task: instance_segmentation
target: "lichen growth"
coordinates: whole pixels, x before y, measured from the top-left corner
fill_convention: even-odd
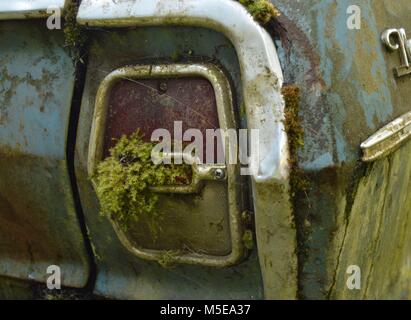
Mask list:
[[[253,234],[251,230],[246,230],[243,235],[242,240],[244,244],[244,245],[248,250],[252,250],[254,246],[254,239]]]
[[[84,63],[82,56],[82,49],[86,42],[87,38],[81,27],[76,20],[78,9],[78,2],[75,0],[69,0],[64,10],[64,26],[63,30],[65,38],[64,46],[67,50],[75,66],[79,63]]]
[[[267,24],[271,19],[278,17],[281,14],[269,0],[239,0],[240,3],[245,6],[254,19],[263,25]]]
[[[175,264],[175,257],[176,257],[182,254],[181,253],[179,250],[167,250],[169,251],[165,251],[157,261],[163,268],[170,268],[174,266]]]
[[[287,133],[289,149],[289,161],[291,169],[290,182],[291,195],[294,197],[298,191],[305,191],[308,187],[308,182],[298,165],[298,151],[304,147],[304,130],[301,124],[301,119],[299,115],[300,99],[300,89],[294,85],[283,86],[282,92],[285,102],[285,129]]]
[[[96,171],[92,177],[95,184],[96,193],[100,203],[102,214],[108,216],[116,222],[125,232],[131,223],[142,221],[147,222],[154,240],[160,230],[160,222],[162,215],[156,208],[159,196],[149,188],[151,187],[169,185],[176,185],[187,184],[191,182],[191,167],[186,164],[177,165],[173,164],[154,164],[151,158],[151,152],[155,142],[144,142],[141,134],[138,130],[128,137],[124,135],[117,141],[115,146],[109,150],[110,154],[107,158],[98,164]]]

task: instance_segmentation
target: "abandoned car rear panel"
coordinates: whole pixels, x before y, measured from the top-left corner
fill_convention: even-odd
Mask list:
[[[349,0],[271,1],[280,14],[264,24],[254,20],[243,5],[233,0],[141,0],[120,2],[83,0],[78,11],[70,1],[53,1],[63,12],[62,30],[47,28],[49,1],[39,0],[23,11],[12,5],[0,4],[0,257],[0,296],[6,298],[50,298],[57,293],[46,286],[52,265],[60,268],[63,297],[101,297],[125,299],[410,299],[411,212],[408,125],[410,75],[393,72],[405,62],[400,49],[391,51],[381,37],[385,30],[393,29],[389,42],[400,43],[400,28],[411,34],[411,1],[360,0],[354,7]],[[239,166],[225,165],[210,168],[226,174],[201,181],[201,191],[174,189],[161,194],[159,206],[169,218],[159,227],[163,232],[156,241],[147,236],[150,230],[138,224],[122,231],[111,218],[102,214],[89,168],[109,154],[110,140],[140,128],[149,133],[157,127],[173,128],[174,120],[181,120],[183,128],[260,128],[264,137],[260,140],[263,157],[258,173],[242,177]],[[294,121],[304,129],[302,142],[286,124],[288,101],[299,101],[299,112]],[[359,268],[361,275],[354,287],[349,285],[350,274]],[[122,74],[124,82],[112,81],[113,72]],[[411,63],[411,49],[405,46],[405,55]],[[104,82],[111,91],[104,97]]]

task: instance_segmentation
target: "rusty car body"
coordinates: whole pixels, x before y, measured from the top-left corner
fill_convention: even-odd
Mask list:
[[[38,298],[193,299],[411,299],[411,184],[410,137],[411,39],[411,0],[358,0],[355,6],[348,0],[270,1],[279,13],[262,26],[244,7],[244,1],[226,0],[88,0],[78,1],[19,0],[0,3],[0,298]],[[167,213],[161,235],[154,244],[147,236],[147,230],[134,225],[125,233],[110,219],[100,214],[100,205],[91,178],[95,167],[109,152],[113,139],[140,129],[148,134],[158,127],[173,129],[173,121],[182,121],[183,128],[196,128],[203,132],[208,128],[258,129],[260,133],[258,170],[247,177],[240,176],[240,166],[222,165],[208,168],[201,188],[162,190],[160,206]],[[287,126],[287,86],[298,92],[299,109],[296,120],[304,131],[303,141],[297,141]],[[47,290],[48,266],[59,266],[63,290]],[[361,286],[352,288],[347,283],[353,265],[361,269]],[[167,256],[175,262],[170,269],[158,263],[167,252],[185,249],[185,255]],[[46,23],[57,11],[63,15],[63,27],[50,29]],[[252,233],[252,248],[242,240],[246,231]]]

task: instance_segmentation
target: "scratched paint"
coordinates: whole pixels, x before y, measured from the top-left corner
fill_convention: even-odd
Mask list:
[[[20,152],[40,156],[49,156],[59,158],[64,157],[65,149],[59,142],[64,142],[66,138],[66,131],[61,124],[67,115],[67,109],[62,108],[61,105],[70,101],[73,82],[68,82],[66,78],[72,78],[74,71],[62,47],[52,45],[51,40],[46,38],[39,40],[43,31],[39,28],[33,28],[31,38],[22,32],[16,32],[12,29],[17,23],[11,24],[2,23],[1,43],[2,49],[0,60],[1,70],[1,78],[4,83],[0,88],[1,113],[0,118],[0,134],[2,138],[0,144],[7,142],[8,146]],[[18,60],[15,53],[19,53]],[[54,90],[48,90],[44,88],[51,88]]]
[[[25,21],[1,21],[0,26],[0,226],[0,276],[45,282],[48,276],[46,272],[48,266],[53,264],[60,265],[62,272],[62,284],[75,287],[84,287],[88,278],[88,261],[75,209],[67,167],[66,150],[66,142],[74,79],[74,71],[70,59],[63,48],[63,33],[56,31],[49,32],[43,22]]]
[[[310,189],[299,197],[295,206],[296,221],[299,232],[299,295],[304,298],[360,298],[391,297],[409,298],[410,270],[410,235],[406,228],[409,222],[409,145],[399,150],[390,158],[377,163],[366,170],[357,167],[360,143],[390,120],[409,111],[409,79],[396,80],[391,71],[398,63],[398,57],[385,51],[379,40],[380,33],[389,26],[400,26],[411,31],[411,3],[407,0],[357,0],[362,10],[362,30],[347,30],[346,25],[348,0],[335,1],[327,0],[297,1],[271,0],[282,13],[272,30],[276,37],[286,82],[296,83],[302,91],[301,113],[305,130],[305,149],[299,153],[300,164],[310,183]],[[67,177],[64,146],[73,72],[57,38],[55,46],[33,27],[24,32],[0,33],[1,84],[0,89],[0,130],[2,158],[0,208],[3,230],[9,225],[27,240],[14,251],[0,247],[1,273],[11,275],[19,258],[26,265],[18,270],[21,274],[40,279],[45,265],[33,263],[32,259],[52,261],[57,257],[70,269],[69,283],[80,286],[85,281],[87,268],[70,198]],[[99,266],[96,292],[113,297],[158,298],[195,297],[262,298],[262,284],[255,252],[246,263],[237,269],[210,275],[200,268],[182,267],[171,271],[173,278],[153,264],[137,262],[128,256],[117,240],[110,226],[92,212],[98,212],[96,199],[85,195],[82,199],[91,233]],[[92,107],[93,93],[102,77],[111,69],[125,63],[175,57],[217,60],[227,69],[233,81],[239,106],[242,101],[237,63],[233,49],[228,42],[214,33],[189,29],[177,36],[172,28],[159,31],[142,31],[110,33],[106,48],[103,37],[95,36],[90,56],[97,59],[91,63],[80,122],[77,160],[79,185],[84,194],[93,194],[84,170]],[[365,279],[364,291],[352,292],[345,287],[346,265],[357,263],[363,267]],[[59,243],[49,251],[47,244],[62,236],[61,229],[68,238],[67,244]],[[41,236],[31,241],[23,236],[28,233]],[[57,224],[58,233],[48,228],[50,221]],[[32,216],[25,215],[25,207],[32,207]],[[228,279],[227,286],[222,291],[219,286]],[[24,202],[20,193],[31,195]],[[54,219],[57,213],[66,220]],[[126,53],[132,46],[133,57]],[[9,21],[0,25],[6,29]],[[20,59],[13,59],[17,51]],[[18,213],[12,220],[10,213]],[[382,273],[389,275],[380,279]]]

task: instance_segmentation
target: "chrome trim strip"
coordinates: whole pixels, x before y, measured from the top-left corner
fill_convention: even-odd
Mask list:
[[[406,141],[411,137],[411,112],[408,112],[383,127],[361,144],[361,148],[363,151],[363,155],[362,160],[365,162],[371,162],[382,158],[388,155],[397,149]]]
[[[269,34],[257,23],[239,2],[231,0],[124,0],[120,1],[104,0],[82,0],[76,20],[81,24],[93,27],[120,27],[143,26],[182,25],[210,28],[222,33],[231,41],[236,50],[240,65],[244,100],[248,129],[259,129],[259,159],[252,177],[252,186],[259,259],[264,283],[265,297],[269,299],[296,299],[297,284],[296,230],[293,224],[293,215],[289,191],[289,155],[287,137],[284,127],[284,100],[281,93],[283,76],[275,46]]]
[[[50,7],[55,8],[59,8],[62,10],[65,6],[66,0],[12,0],[8,1],[4,0],[0,2],[0,20],[22,19],[39,18],[43,18],[48,16],[47,9]]]

